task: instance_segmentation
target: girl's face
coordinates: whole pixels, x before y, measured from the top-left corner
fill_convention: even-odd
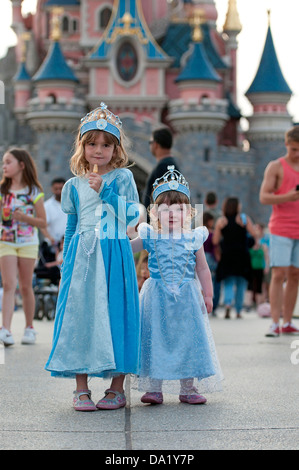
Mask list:
[[[12,155],[12,154],[8,152],[4,154],[3,159],[3,166],[2,164],[3,170],[3,176],[7,178],[11,178],[11,179],[16,177],[23,172],[24,165],[23,162],[19,162],[17,158]]]
[[[169,205],[165,203],[159,205],[158,210],[158,216],[160,223],[162,231],[169,232],[180,229],[184,226],[186,219],[188,211],[186,204],[173,204]]]
[[[85,144],[85,158],[89,164],[89,170],[92,171],[95,164],[99,165],[98,166],[98,174],[105,174],[113,168],[110,164],[111,160],[114,155],[115,150],[115,145],[107,143],[103,132],[98,132],[97,136],[95,137],[94,141]]]

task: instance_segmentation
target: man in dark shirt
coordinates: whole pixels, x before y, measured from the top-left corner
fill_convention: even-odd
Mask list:
[[[179,172],[179,169],[174,158],[171,155],[172,142],[173,140],[171,132],[168,128],[161,128],[154,131],[151,138],[149,142],[151,151],[153,155],[157,159],[157,164],[150,175],[149,175],[143,197],[143,203],[146,208],[151,204],[151,196],[153,189],[153,184],[157,178],[161,177],[168,171],[167,168],[170,165],[174,165]]]

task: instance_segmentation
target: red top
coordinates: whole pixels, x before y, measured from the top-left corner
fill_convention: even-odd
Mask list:
[[[269,229],[271,234],[277,235],[294,239],[299,239],[299,200],[296,201],[286,202],[279,204],[273,204],[272,208],[272,212],[269,223]],[[286,161],[284,157],[279,159],[279,160],[283,168],[283,178],[281,186],[274,194],[284,194],[293,189],[299,184],[299,172],[293,169]]]

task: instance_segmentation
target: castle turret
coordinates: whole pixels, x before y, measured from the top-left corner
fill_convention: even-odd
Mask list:
[[[220,87],[221,79],[209,60],[202,42],[203,38],[200,23],[200,17],[201,11],[197,11],[193,22],[194,24],[193,40],[185,63],[180,74],[176,79],[180,93],[180,98],[169,102],[169,108],[170,112],[169,119],[175,130],[179,133],[191,130],[208,130],[217,133],[223,126],[227,118],[227,100],[219,98],[220,94]]]
[[[237,8],[236,0],[229,0],[228,9],[225,22],[223,28],[223,32],[227,34],[226,49],[227,54],[230,59],[230,81],[228,85],[228,89],[234,101],[236,101],[237,97],[237,50],[238,46],[237,39],[238,34],[241,32],[242,28]]]
[[[193,40],[186,61],[176,81],[179,87],[180,98],[169,101],[169,120],[176,133],[176,147],[182,156],[179,164],[183,173],[189,175],[189,182],[195,198],[199,203],[204,191],[216,186],[217,173],[209,171],[212,163],[216,164],[218,152],[217,148],[218,142],[218,134],[228,118],[227,111],[228,104],[227,100],[221,98],[221,79],[209,60],[202,42],[202,34],[200,24],[200,11],[196,10],[193,22],[194,27]],[[197,188],[199,179],[201,180],[201,189]]]
[[[285,151],[284,141],[285,133],[292,125],[292,120],[287,110],[287,104],[292,94],[291,90],[285,79],[281,70],[274,45],[270,23],[270,11],[269,13],[269,22],[266,40],[260,63],[255,77],[246,94],[253,106],[253,114],[248,118],[249,122],[249,129],[246,133],[252,149],[255,151],[255,166],[256,176],[254,180],[254,186],[252,189],[252,208],[256,218],[262,220],[267,220],[271,210],[271,206],[264,206],[259,203],[258,197],[263,176],[266,167],[269,161],[284,155]]]
[[[291,98],[292,92],[282,73],[274,45],[270,23],[270,11],[269,14],[269,22],[266,40],[260,63],[255,78],[246,93],[247,97],[253,106],[253,114],[248,119],[250,124],[250,128],[247,134],[251,143],[257,140],[271,139],[278,140],[284,140],[284,133],[291,125],[291,117],[287,110],[287,104]]]
[[[35,132],[39,152],[36,156],[41,182],[45,185],[52,177],[61,176],[68,178],[70,174],[68,162],[74,139],[74,135],[85,112],[85,103],[76,97],[76,88],[78,80],[70,66],[66,61],[60,46],[60,18],[61,10],[54,10],[53,28],[51,37],[52,41],[47,56],[34,76],[33,81],[37,97],[30,99],[27,116],[27,120]]]

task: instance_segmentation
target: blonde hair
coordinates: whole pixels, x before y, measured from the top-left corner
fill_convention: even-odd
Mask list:
[[[191,206],[189,198],[184,194],[178,191],[171,190],[160,194],[157,198],[152,206],[150,206],[149,211],[153,228],[157,231],[161,230],[161,226],[157,212],[159,205],[164,204],[170,205],[175,204],[184,204],[190,207],[190,211],[186,218],[185,222],[182,228],[186,229],[190,229],[192,219],[196,216],[196,209]]]
[[[129,162],[128,151],[130,144],[129,140],[122,130],[120,130],[120,144],[117,138],[113,135],[107,132],[100,130],[93,130],[86,132],[82,137],[80,137],[80,127],[78,133],[75,143],[75,148],[74,153],[70,160],[70,168],[73,174],[77,176],[82,176],[89,172],[89,164],[85,157],[85,146],[95,141],[100,132],[104,133],[105,143],[110,145],[114,145],[114,153],[110,162],[111,167],[114,169],[127,167]]]

